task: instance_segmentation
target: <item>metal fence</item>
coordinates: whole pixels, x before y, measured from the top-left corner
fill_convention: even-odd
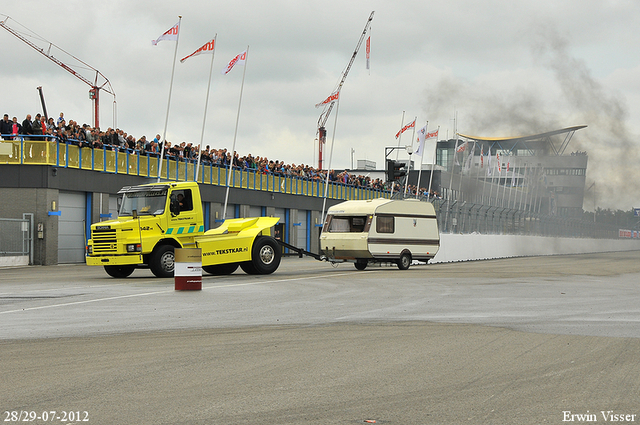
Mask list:
[[[196,163],[181,160],[167,159],[160,160],[157,155],[124,149],[114,150],[108,145],[99,150],[86,147],[81,148],[71,143],[60,143],[49,140],[24,140],[21,136],[20,140],[8,141],[0,140],[0,164],[40,165],[98,171],[103,173],[124,174],[174,181],[196,181],[200,183],[225,186],[229,180],[232,187],[272,192],[322,197],[326,192],[328,199],[363,200],[389,196],[389,191],[368,187],[358,187],[338,182],[330,182],[325,190],[325,181],[321,179],[311,179],[294,176],[273,174],[265,174],[253,169],[242,170],[235,168],[231,170],[217,164],[202,164],[198,168]]]
[[[434,205],[438,219],[439,226],[441,233],[450,233],[469,234],[473,233],[488,234],[506,234],[569,237],[600,238],[618,238],[619,226],[597,223],[575,218],[545,215],[525,210],[504,208],[493,206],[438,199],[430,200]]]
[[[31,241],[32,225],[31,220],[27,218],[23,219],[12,219],[0,218],[0,256],[30,256],[31,252]]]

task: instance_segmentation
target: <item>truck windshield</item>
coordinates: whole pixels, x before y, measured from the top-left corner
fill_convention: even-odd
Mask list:
[[[121,216],[131,216],[133,210],[137,210],[138,215],[156,215],[163,214],[166,206],[167,190],[163,190],[135,191],[137,192],[124,193],[119,214]]]
[[[367,216],[329,216],[328,225],[326,231],[330,233],[348,233],[355,232],[360,233],[365,231],[365,225],[367,221]]]

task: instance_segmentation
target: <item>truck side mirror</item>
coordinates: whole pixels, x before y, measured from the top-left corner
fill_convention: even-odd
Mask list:
[[[170,205],[170,211],[175,217],[175,215],[179,215],[180,211],[180,205],[178,200],[171,200]]]

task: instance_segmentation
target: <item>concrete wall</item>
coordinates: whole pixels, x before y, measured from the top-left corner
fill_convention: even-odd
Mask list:
[[[508,235],[452,234],[441,234],[440,249],[432,262],[447,262],[528,256],[589,253],[640,250],[640,240],[598,239],[570,238],[559,238],[536,236]]]

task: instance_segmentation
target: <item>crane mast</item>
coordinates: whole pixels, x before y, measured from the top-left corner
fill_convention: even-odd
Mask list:
[[[5,15],[5,19],[0,22],[0,26],[19,39],[46,57],[50,60],[70,73],[91,87],[89,91],[89,96],[93,104],[93,115],[94,119],[93,124],[94,127],[99,127],[99,93],[101,89],[114,96],[114,106],[115,104],[115,93],[108,79],[96,69],[83,61],[65,51],[54,44],[43,39],[44,43],[48,44],[47,50],[39,46],[21,34],[13,28],[7,25],[9,17]],[[52,46],[56,48],[96,73],[93,82],[59,59],[53,56],[51,53]],[[115,109],[114,107],[114,128],[115,126]]]
[[[319,144],[318,168],[322,170],[323,164],[323,149],[326,142],[326,130],[325,125],[333,108],[334,102],[330,102],[325,108],[325,109],[320,116],[318,122],[318,128],[317,132]],[[341,89],[343,85],[360,48],[362,43],[366,36],[369,27],[373,19],[375,11],[372,11],[365,25],[364,29],[348,64],[342,74],[342,77],[333,93],[338,93]]]

